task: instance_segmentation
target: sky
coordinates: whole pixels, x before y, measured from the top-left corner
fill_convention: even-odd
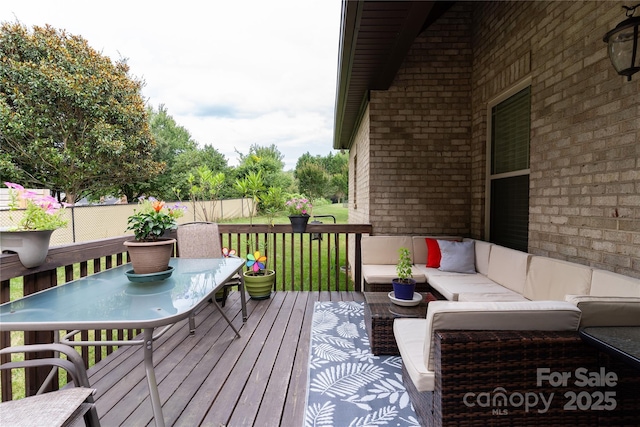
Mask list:
[[[179,1],[113,0],[102,2],[82,0],[1,0],[0,5],[0,22],[19,22],[30,28],[47,24],[85,38],[91,47],[115,60],[126,58],[132,76],[145,82],[142,94],[148,104],[157,110],[163,104],[177,124],[186,128],[197,143],[215,146],[233,167],[238,163],[237,151],[247,154],[251,145],[269,146],[274,143],[284,156],[285,170],[293,169],[298,158],[305,153],[325,156],[332,152],[335,96],[341,5],[341,0],[195,0]]]

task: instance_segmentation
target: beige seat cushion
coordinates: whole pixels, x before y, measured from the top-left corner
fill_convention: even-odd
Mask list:
[[[591,284],[592,269],[590,267],[578,264],[546,257],[537,256],[533,256],[530,261],[524,291],[524,296],[532,300],[564,300],[567,294],[580,295],[588,295]]]
[[[458,301],[458,294],[470,292],[495,293],[516,293],[492,281],[486,277],[480,274],[459,274],[457,275],[446,275],[432,277],[429,281],[430,285],[439,292],[447,299],[451,301]]]
[[[479,301],[498,302],[521,301],[528,301],[525,297],[517,293],[504,288],[507,292],[499,293],[495,293],[469,292],[459,293],[458,296],[457,301],[466,302],[474,301],[481,302]]]
[[[409,376],[419,392],[433,391],[435,384],[435,377],[433,371],[429,371],[424,363],[424,341],[426,334],[426,328],[427,324],[426,319],[399,318],[394,320],[393,328],[395,337],[403,364]]]
[[[431,278],[441,276],[458,276],[462,275],[461,273],[451,272],[439,270],[438,268],[431,268],[424,265],[419,265],[415,264],[415,271],[418,271],[425,275],[428,282]]]
[[[395,265],[362,265],[362,274],[365,281],[370,284],[390,283],[393,279],[398,277]],[[412,276],[417,283],[426,283],[426,276],[416,269],[412,268],[413,273]]]

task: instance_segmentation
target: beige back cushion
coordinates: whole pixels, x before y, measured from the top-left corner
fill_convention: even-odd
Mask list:
[[[426,238],[445,240],[460,241],[463,239],[459,236],[412,236],[413,252],[413,264],[418,265],[426,266],[427,261],[428,251],[426,244]]]
[[[553,331],[574,331],[578,329],[581,312],[575,305],[564,301],[535,301],[513,302],[470,302],[437,301],[429,303],[426,317],[427,325],[424,351],[425,363],[430,371],[435,371],[432,340],[434,331],[441,330],[530,330]]]
[[[604,270],[594,269],[592,273],[591,288],[589,294],[593,296],[621,296],[640,297],[640,279],[630,277]]]
[[[528,264],[531,255],[527,253],[493,244],[490,249],[488,273],[487,276],[493,281],[522,295],[524,290]]]
[[[588,295],[591,284],[592,269],[590,267],[578,264],[540,256],[533,256],[530,261],[526,281],[524,295],[527,298],[533,300],[564,300],[567,294],[578,295]]]
[[[463,239],[466,240],[473,240],[475,243],[475,266],[477,272],[483,275],[488,276],[489,265],[490,251],[493,244],[488,242],[479,240],[471,239]]]
[[[398,251],[402,246],[412,251],[412,241],[410,236],[363,236],[361,241],[362,245],[362,264],[397,264],[399,256]]]

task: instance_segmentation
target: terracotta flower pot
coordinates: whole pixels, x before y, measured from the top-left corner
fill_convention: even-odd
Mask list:
[[[169,261],[176,241],[175,239],[161,239],[152,242],[126,241],[123,243],[127,248],[135,274],[144,274],[155,273],[168,270]]]

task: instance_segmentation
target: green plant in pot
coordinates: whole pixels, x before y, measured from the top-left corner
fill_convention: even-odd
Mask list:
[[[128,251],[135,274],[149,274],[167,271],[169,262],[176,240],[171,238],[164,237],[166,232],[177,227],[176,219],[183,216],[186,206],[176,204],[168,208],[164,201],[160,201],[152,197],[147,198],[141,197],[139,201],[139,207],[128,219],[127,231],[133,231],[135,239],[123,242]]]
[[[292,231],[295,233],[301,233],[305,232],[312,208],[312,204],[310,200],[303,196],[298,197],[294,197],[287,201],[286,205],[289,215],[289,219],[292,225]]]
[[[267,256],[263,255],[258,251],[257,251],[252,254],[247,254],[246,266],[249,269],[243,272],[245,287],[251,298],[260,300],[269,298],[275,282],[275,271],[266,268]]]
[[[249,250],[257,249],[252,253],[247,254],[246,259],[246,266],[250,269],[242,272],[243,276],[245,288],[252,299],[269,299],[275,282],[275,271],[266,268],[266,263],[267,259],[266,255],[261,255],[258,245],[254,244],[253,236],[250,236],[248,244]],[[244,196],[252,198],[252,205],[250,209],[250,225],[253,226],[252,221],[258,205],[261,199],[261,194],[265,191],[264,181],[262,177],[261,171],[248,173],[244,178],[236,180],[236,187]],[[267,244],[263,245],[263,253]]]
[[[412,260],[410,250],[402,246],[399,250],[399,259],[396,265],[396,272],[398,277],[392,280],[395,299],[408,300],[412,300],[414,296],[416,282],[412,277]]]
[[[10,190],[10,201],[9,205],[11,213],[9,217],[13,225],[0,229],[0,241],[2,251],[16,252],[20,261],[26,268],[34,268],[44,263],[48,252],[51,235],[56,229],[66,226],[67,220],[64,216],[65,206],[57,201],[54,197],[37,193],[26,189],[21,185],[9,182],[4,183]],[[24,207],[22,214],[19,218],[14,218],[14,212]]]

